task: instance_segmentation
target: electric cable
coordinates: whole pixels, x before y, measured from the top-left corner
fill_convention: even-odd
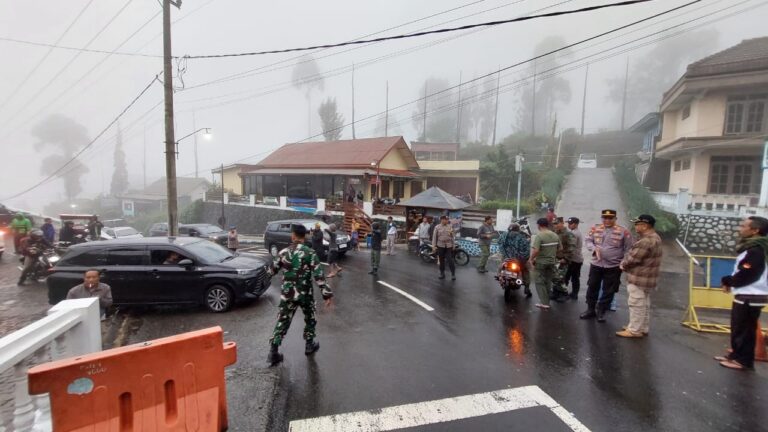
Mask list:
[[[50,48],[49,53],[54,49],[76,51],[86,53],[107,54],[112,55],[158,58],[163,58],[163,55],[158,55],[128,52],[103,50],[84,48],[68,46],[38,42],[17,39],[5,37],[0,37],[0,41],[8,42],[32,46],[42,47],[46,47]],[[173,58],[178,58],[177,56],[173,56]]]

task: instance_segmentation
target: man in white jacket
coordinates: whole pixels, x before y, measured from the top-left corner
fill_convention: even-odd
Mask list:
[[[723,367],[738,370],[752,369],[754,362],[754,354],[757,335],[757,324],[762,308],[768,305],[768,266],[766,262],[768,255],[768,219],[752,216],[744,220],[739,227],[739,234],[742,240],[737,249],[738,255],[733,274],[722,278],[721,284],[725,292],[733,292],[734,296],[731,315],[731,345],[732,351],[724,356],[715,357]]]

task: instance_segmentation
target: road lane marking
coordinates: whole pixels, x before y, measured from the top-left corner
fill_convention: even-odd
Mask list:
[[[434,311],[434,308],[433,308],[415,297],[408,293],[386,282],[379,280],[378,283],[385,286],[402,295],[409,299],[420,306],[428,311]]]
[[[289,432],[360,432],[389,431],[460,420],[539,406],[547,407],[571,429],[576,432],[591,432],[588,428],[579,421],[575,417],[536,385],[483,393],[390,407],[379,409],[291,421],[289,425]]]

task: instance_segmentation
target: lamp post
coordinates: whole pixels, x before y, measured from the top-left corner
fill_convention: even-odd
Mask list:
[[[380,169],[380,161],[371,161],[371,166],[376,168],[376,182],[375,180],[376,188],[376,198],[380,200],[381,190]]]

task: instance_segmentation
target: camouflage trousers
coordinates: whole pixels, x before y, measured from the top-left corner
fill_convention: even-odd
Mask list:
[[[555,272],[555,276],[552,282],[552,288],[553,296],[556,297],[560,295],[567,295],[568,291],[565,285],[567,284],[566,275],[568,271],[569,266],[569,262],[567,261],[561,264],[559,263],[557,264]]]
[[[292,300],[280,299],[278,318],[270,343],[279,346],[288,331],[295,313],[298,308],[302,310],[304,317],[305,324],[303,336],[305,340],[314,339],[316,335],[315,302],[311,291],[310,293],[299,295],[297,299]]]

